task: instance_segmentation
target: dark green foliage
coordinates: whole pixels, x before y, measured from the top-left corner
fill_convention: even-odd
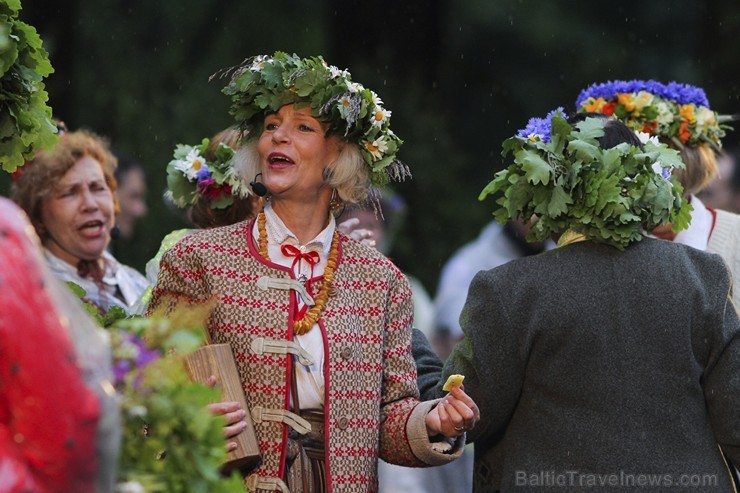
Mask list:
[[[671,170],[684,167],[677,151],[666,147],[654,138],[644,143],[645,150],[623,143],[606,150],[601,148],[597,139],[604,135],[604,121],[596,118],[587,118],[571,127],[559,113],[552,117],[551,141],[546,142],[537,137],[512,137],[504,143],[504,157],[513,153],[513,162],[505,170],[499,171],[480,194],[481,201],[489,195],[500,194],[493,215],[501,224],[513,219],[528,222],[536,216],[537,222],[528,235],[529,241],[540,241],[569,230],[582,234],[590,240],[611,245],[620,249],[642,238],[644,231],[652,231],[656,226],[671,223],[675,232],[688,226],[690,206],[682,196],[683,188],[675,177],[670,177]]]
[[[12,172],[24,164],[24,160],[32,158],[35,150],[52,147],[56,142],[56,127],[51,119],[51,109],[47,104],[48,96],[45,90],[43,79],[53,72],[47,53],[42,46],[41,38],[33,27],[17,19],[21,6],[19,0],[6,0],[0,3],[0,167],[3,171]]]

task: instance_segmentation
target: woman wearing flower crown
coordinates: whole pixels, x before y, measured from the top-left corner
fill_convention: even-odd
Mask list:
[[[233,170],[233,155],[239,147],[242,134],[238,127],[233,126],[223,130],[210,139],[205,139],[197,146],[177,145],[173,158],[167,165],[167,180],[168,188],[166,196],[176,207],[185,210],[195,229],[182,229],[171,232],[163,239],[158,252],[146,265],[147,279],[154,285],[157,279],[160,261],[164,252],[186,236],[199,229],[225,226],[254,218],[263,206],[262,197],[249,193]],[[346,221],[337,225],[340,231],[353,238],[373,246],[372,232],[355,227],[360,221]],[[149,295],[143,300],[148,303]]]
[[[377,185],[408,176],[408,169],[394,157],[401,142],[389,128],[390,114],[375,93],[352,81],[349,73],[327,65],[320,56],[306,59],[277,52],[273,57],[256,57],[233,71],[225,92],[233,97],[232,112],[249,135],[234,160],[245,181],[261,182],[268,193],[267,205],[254,221],[197,232],[165,253],[150,309],[180,301],[201,302],[217,298],[208,328],[213,341],[232,345],[263,457],[262,464],[245,477],[249,491],[376,491],[378,455],[395,463],[417,466],[444,464],[458,457],[464,444],[463,433],[477,422],[478,408],[460,388],[439,401],[419,403],[410,344],[412,316],[411,290],[404,276],[386,257],[338,232],[332,212],[341,202],[358,203],[366,197],[371,183]],[[217,410],[226,414],[228,435],[243,430],[244,411],[224,402]]]
[[[633,129],[656,137],[679,151],[686,168],[677,173],[692,208],[690,226],[686,229],[675,234],[668,225],[658,227],[651,232],[657,237],[681,243],[722,256],[733,274],[735,287],[740,279],[740,215],[730,212],[706,207],[696,195],[716,178],[718,168],[717,155],[728,126],[722,123],[735,117],[719,115],[710,109],[708,100],[703,89],[691,85],[672,82],[666,85],[655,81],[632,80],[628,81],[615,81],[593,85],[582,91],[576,103],[578,111],[595,111],[616,117]],[[740,311],[740,287],[733,289],[733,300],[736,307]]]
[[[498,221],[539,217],[528,239],[540,240],[554,233],[562,233],[558,249],[513,261],[475,276],[461,320],[465,337],[446,362],[443,374],[464,373],[467,392],[480,406],[482,424],[467,435],[475,443],[475,491],[528,491],[555,486],[565,491],[661,491],[672,486],[694,486],[699,492],[732,492],[731,478],[720,448],[734,461],[740,461],[740,321],[728,302],[731,278],[721,258],[680,244],[645,237],[643,232],[671,221],[677,229],[687,220],[680,184],[670,173],[682,165],[677,152],[654,140],[643,143],[621,122],[598,115],[570,124],[556,111],[544,119],[533,119],[528,127],[504,143],[504,153],[513,155],[513,164],[497,174],[480,196],[501,192],[494,214]]]
[[[199,145],[193,146],[179,144],[175,149],[173,159],[167,164],[167,179],[168,189],[165,197],[177,207],[185,210],[195,229],[189,228],[172,231],[164,237],[157,253],[146,265],[146,277],[153,286],[156,282],[159,270],[159,263],[164,253],[184,237],[199,229],[230,225],[253,217],[261,207],[261,198],[248,194],[234,173],[231,162],[241,134],[237,127],[228,127],[217,134],[211,139],[204,139]],[[142,299],[144,306],[148,304],[151,294],[151,288]]]

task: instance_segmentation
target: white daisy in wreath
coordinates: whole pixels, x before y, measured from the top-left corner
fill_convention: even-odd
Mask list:
[[[384,136],[380,136],[372,142],[368,141],[365,144],[366,149],[369,151],[375,160],[379,160],[383,158],[384,153],[388,150],[388,146]]]
[[[660,143],[658,137],[653,135],[653,136],[645,132],[635,131],[635,133],[640,141],[644,145],[650,142],[656,146],[660,146]]]
[[[381,127],[391,116],[391,111],[385,109],[380,106],[376,106],[373,114],[372,115],[372,125],[375,127]]]
[[[355,82],[349,81],[347,81],[347,87],[350,93],[358,93],[365,89],[364,88],[361,84]]]
[[[175,160],[173,164],[175,168],[184,174],[188,180],[193,181],[197,180],[197,175],[200,170],[204,168],[207,169],[206,161],[197,149],[191,149],[187,154],[184,159]]]
[[[335,79],[339,77],[348,78],[349,74],[346,70],[342,70],[337,67],[333,65],[331,65],[327,67],[331,75],[331,79]]]
[[[258,72],[262,70],[266,63],[272,62],[272,58],[266,55],[260,55],[255,57],[249,69],[254,72]]]
[[[380,107],[383,103],[382,99],[373,91],[371,89],[370,93],[371,95],[371,99],[373,103],[376,107]]]

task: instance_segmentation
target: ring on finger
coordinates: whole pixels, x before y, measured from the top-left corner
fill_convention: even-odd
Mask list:
[[[453,425],[453,429],[456,431],[461,432],[459,431],[464,431],[467,429],[463,426],[457,426]]]

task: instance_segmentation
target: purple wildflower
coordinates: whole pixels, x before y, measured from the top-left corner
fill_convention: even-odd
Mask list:
[[[131,350],[132,354],[117,360],[113,365],[114,379],[116,385],[120,385],[124,383],[127,376],[131,371],[143,369],[149,364],[160,357],[159,351],[147,348],[143,340],[133,334],[127,333],[122,334],[121,346],[126,348],[126,352]],[[134,384],[136,387],[140,381],[141,375],[138,375]]]
[[[709,108],[709,103],[704,90],[698,87],[685,84],[678,83],[674,81],[666,85],[666,95],[661,96],[667,99],[670,99],[680,104],[694,104],[698,106],[704,106]]]
[[[674,102],[681,105],[686,104],[693,104],[709,108],[709,103],[704,90],[698,87],[673,81],[668,84],[664,84],[654,80],[633,80],[627,81],[618,80],[601,83],[596,83],[581,91],[576,101],[577,108],[581,108],[584,102],[590,98],[603,98],[607,100],[615,98],[618,93],[636,93],[640,91],[645,91],[649,93]]]
[[[206,181],[211,179],[212,178],[212,174],[208,166],[204,166],[197,172],[196,177],[198,182]]]
[[[548,113],[545,118],[538,118],[536,117],[530,118],[525,128],[518,131],[516,135],[526,139],[533,135],[539,136],[543,142],[550,142],[551,138],[551,124],[552,117],[559,113],[561,117],[567,119],[565,112],[563,107],[559,107]]]
[[[123,359],[115,362],[113,368],[114,378],[114,382],[116,386],[121,386],[124,382],[126,377],[131,369],[131,361]]]

